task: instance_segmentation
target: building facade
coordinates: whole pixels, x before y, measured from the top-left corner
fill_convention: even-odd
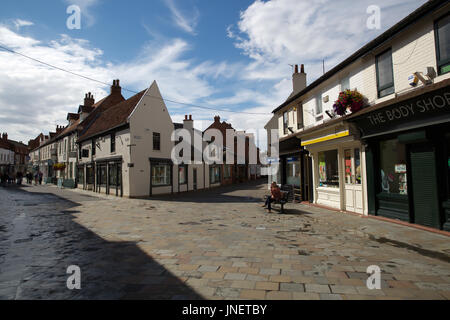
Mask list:
[[[300,165],[300,189],[310,189],[301,192],[302,196],[309,194],[309,200],[317,204],[342,210],[403,220],[435,228],[448,229],[448,143],[447,138],[449,127],[448,90],[450,46],[449,19],[449,3],[441,1],[429,1],[407,17],[373,40],[305,88],[287,99],[284,103],[274,110],[274,117],[279,119],[280,149],[282,183],[292,183],[289,178],[296,175],[282,159],[286,147],[307,155]],[[334,103],[346,89],[362,94],[364,108],[360,110],[355,109],[340,115]]]

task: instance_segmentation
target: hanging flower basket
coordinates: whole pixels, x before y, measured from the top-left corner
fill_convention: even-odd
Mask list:
[[[58,163],[53,165],[53,169],[57,171],[61,171],[65,170],[66,166],[66,164],[62,163]]]
[[[333,106],[334,113],[341,116],[345,115],[349,111],[353,113],[359,111],[363,107],[365,99],[363,95],[356,90],[345,90],[339,94],[338,100],[336,100]]]

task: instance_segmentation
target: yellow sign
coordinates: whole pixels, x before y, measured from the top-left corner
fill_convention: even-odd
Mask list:
[[[349,130],[348,130],[325,136],[322,137],[301,142],[301,146],[305,146],[317,143],[326,141],[343,137],[348,136],[349,136]]]

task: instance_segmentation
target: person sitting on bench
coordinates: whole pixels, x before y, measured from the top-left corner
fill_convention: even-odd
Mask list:
[[[271,195],[267,197],[265,204],[264,203],[263,207],[267,206],[268,212],[271,213],[271,203],[274,202],[279,201],[281,198],[281,192],[276,182],[272,182],[271,187]]]

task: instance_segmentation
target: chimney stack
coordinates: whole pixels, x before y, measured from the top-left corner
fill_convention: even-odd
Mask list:
[[[183,128],[188,130],[192,130],[193,128],[193,122],[192,115],[189,115],[189,118],[188,115],[185,115],[185,120],[183,122]]]
[[[8,134],[7,133],[3,133],[2,135],[2,139],[6,141],[8,140]]]
[[[293,76],[292,75],[293,81],[293,94],[296,94],[306,88],[306,83],[307,85],[306,78],[306,74],[304,71],[304,66],[305,65],[301,64],[300,73],[298,71],[298,65],[295,65],[295,70]]]
[[[220,116],[215,116],[214,118],[214,122],[219,123],[220,123]]]
[[[111,87],[111,94],[121,94],[121,90],[120,83],[119,79],[115,80],[113,80],[113,85]]]
[[[85,95],[84,104],[84,106],[89,107],[93,106],[95,104],[95,100],[93,95],[92,96],[91,92],[90,92]]]

